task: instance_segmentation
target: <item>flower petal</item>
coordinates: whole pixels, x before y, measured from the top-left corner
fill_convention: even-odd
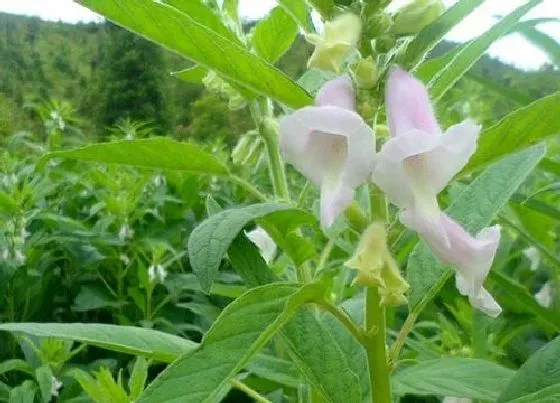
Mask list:
[[[441,132],[430,103],[428,93],[424,85],[407,72],[400,68],[394,68],[390,73],[387,82],[386,99],[387,113],[391,134],[394,137],[402,135],[412,130],[416,130],[434,134]]]
[[[428,245],[440,262],[453,266],[456,271],[456,281],[458,289],[463,295],[467,295],[472,305],[491,315],[498,314],[497,305],[482,286],[491,266],[500,240],[500,230],[499,226],[488,227],[479,232],[477,236],[473,237],[458,224],[445,214],[441,213],[440,220],[440,225],[436,225],[423,219],[422,215],[410,210],[406,210],[400,214],[400,218],[404,225],[418,232],[420,236]]]
[[[274,241],[262,227],[257,227],[250,231],[245,233],[247,237],[253,244],[257,246],[262,257],[268,265],[273,260],[276,253],[276,245]]]
[[[431,179],[431,183],[435,192],[439,193],[464,166],[465,166],[476,149],[476,145],[480,130],[480,126],[471,121],[467,120],[459,124],[450,127],[441,138],[441,144],[425,154],[426,167],[427,173]]]
[[[305,107],[284,118],[280,121],[280,145],[286,159],[290,163],[324,192],[322,196],[322,204],[326,209],[323,215],[323,223],[332,223],[333,217],[339,214],[351,202],[354,188],[366,181],[373,168],[375,153],[375,140],[373,131],[355,112],[335,106],[328,106]]]
[[[346,76],[342,76],[325,83],[317,95],[314,103],[318,106],[324,106],[328,105],[335,106],[353,111],[356,109],[354,90],[350,78]]]
[[[391,138],[382,148],[376,158],[376,162],[372,177],[372,181],[378,185],[386,194],[389,200],[396,205],[402,208],[413,208],[415,199],[414,188],[415,174],[424,177],[428,176],[424,168],[417,171],[406,169],[405,162],[408,159],[432,151],[440,145],[441,141],[439,136],[433,136],[423,132],[411,131],[407,134],[397,137]],[[434,199],[437,193],[433,192]]]
[[[324,228],[328,228],[333,224],[335,220],[351,203],[354,197],[354,189],[348,186],[335,175],[327,175],[324,179],[321,186],[320,211],[320,216],[321,226]]]

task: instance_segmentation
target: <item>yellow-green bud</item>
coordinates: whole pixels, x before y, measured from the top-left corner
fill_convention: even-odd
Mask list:
[[[233,110],[241,108],[246,105],[246,101],[244,97],[234,88],[228,83],[220,77],[213,71],[209,71],[202,81],[208,91],[216,93],[220,95],[228,100],[228,107]]]
[[[368,38],[376,38],[390,31],[393,23],[392,16],[387,13],[379,13],[373,15],[367,19],[367,26],[365,29]]]
[[[322,35],[312,34],[306,34],[305,39],[310,43],[315,45],[315,49],[308,62],[308,68],[314,67],[320,69],[339,73],[340,69],[345,57],[353,50],[356,49],[361,33],[361,20],[357,15],[350,13],[346,13],[338,16],[331,21],[325,23]]]
[[[414,1],[400,9],[395,17],[395,22],[393,26],[393,31],[397,34],[403,35],[408,34],[415,34],[434,21],[445,12],[445,6],[442,0],[414,0]]]
[[[388,33],[375,40],[375,49],[377,53],[388,53],[395,46],[396,42],[396,38],[390,33]]]
[[[360,59],[351,65],[350,71],[352,75],[355,82],[359,88],[369,89],[374,87],[377,82],[378,78],[378,69],[377,62],[373,60],[372,55],[364,59]]]
[[[368,287],[377,287],[383,305],[400,305],[406,303],[405,293],[409,287],[408,283],[404,279],[401,275],[397,264],[391,253],[387,244],[387,233],[382,223],[373,223],[370,227],[365,230],[359,243],[355,254],[345,265],[358,271],[354,283]]]
[[[236,146],[233,150],[231,155],[232,157],[232,162],[236,165],[240,166],[247,165],[253,165],[257,163],[262,151],[262,141],[257,134],[256,130],[252,130],[240,137]]]

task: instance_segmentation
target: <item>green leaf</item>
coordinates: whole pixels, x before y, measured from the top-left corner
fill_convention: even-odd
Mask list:
[[[305,72],[297,81],[303,88],[311,94],[315,95],[326,82],[334,78],[334,74],[333,73],[316,69],[310,69]]]
[[[206,68],[214,70],[222,77],[262,95],[270,97],[294,108],[298,108],[312,103],[311,97],[285,74],[238,44],[218,34],[189,16],[167,5],[150,0],[78,0],[79,3],[104,16],[116,23],[197,63]]]
[[[263,19],[258,22],[252,31],[251,42],[257,54],[267,61],[273,63],[279,59],[290,47],[295,39],[298,29],[297,25],[293,18],[285,11],[283,7],[278,6],[273,8],[269,14]]]
[[[189,340],[184,339],[177,336],[146,328],[100,324],[90,324],[74,323],[70,324],[50,323],[5,323],[0,325],[0,331],[6,331],[31,335],[41,337],[51,337],[77,341],[113,351],[144,356],[163,362],[171,362],[180,355],[196,348],[197,344]]]
[[[224,175],[228,173],[227,167],[215,157],[207,153],[195,144],[175,141],[163,137],[149,139],[122,141],[89,145],[81,148],[64,151],[58,151],[52,152],[42,157],[36,167],[41,170],[48,160],[55,158],[66,158],[84,161],[103,163],[130,165],[141,167],[190,171],[191,172]]]
[[[230,18],[233,22],[237,24],[239,22],[238,9],[238,5],[239,1],[237,0],[224,0],[222,6],[222,12]]]
[[[560,176],[560,162],[555,161],[549,158],[545,158],[539,163],[539,168],[547,172],[551,173],[555,175]]]
[[[144,389],[145,385],[148,375],[149,362],[143,357],[137,357],[135,361],[131,375],[128,383],[129,393],[130,398],[134,401],[140,396]]]
[[[44,403],[50,403],[52,396],[51,394],[53,386],[53,373],[48,365],[44,365],[36,369],[35,374],[35,378],[39,386],[40,394]]]
[[[560,347],[560,337],[557,337],[539,350],[528,359],[515,374],[509,383],[503,390],[496,403],[514,402],[518,403],[522,401],[527,402],[551,402],[556,400],[546,398],[559,395],[560,381]],[[539,399],[535,400],[526,400],[530,396],[534,396],[538,393]]]
[[[483,0],[461,0],[451,7],[433,23],[422,29],[408,45],[405,53],[402,59],[402,64],[407,67],[413,70],[423,59],[428,52],[434,48],[451,29],[461,21],[483,2]]]
[[[335,7],[333,0],[306,0],[321,16],[324,20],[328,21],[332,19],[334,15]]]
[[[225,38],[235,43],[241,43],[238,37],[225,25],[217,14],[200,0],[163,0],[162,2],[169,5],[195,20],[197,23],[206,27]]]
[[[221,260],[226,253],[232,241],[245,226],[252,221],[278,211],[291,210],[294,223],[303,222],[308,219],[310,213],[295,208],[287,204],[269,203],[262,203],[223,211],[205,220],[197,227],[192,232],[188,242],[189,257],[192,269],[199,279],[202,289],[208,292],[217,274]]]
[[[282,342],[289,347],[288,353],[296,365],[297,369],[306,379],[321,395],[326,402],[353,401],[360,401],[359,395],[367,394],[368,389],[359,383],[361,378],[358,374],[363,374],[364,368],[360,369],[361,361],[352,354],[346,355],[350,348],[356,348],[355,344],[349,344],[350,333],[339,324],[335,325],[330,322],[321,321],[310,308],[304,307],[285,325],[281,332]],[[252,287],[276,280],[276,276],[264,262],[255,246],[250,243],[242,233],[234,241],[229,250],[229,255],[232,265],[247,282]]]
[[[288,14],[292,17],[297,24],[305,30],[307,30],[309,26],[308,19],[308,11],[307,6],[304,0],[279,0],[278,2],[279,6],[283,7]]]
[[[337,334],[327,327],[328,323],[318,320],[313,310],[309,307],[304,307],[285,325],[282,331],[282,341],[289,347],[288,354],[306,380],[318,391],[325,402],[333,403],[346,402],[359,402],[366,391],[362,390],[359,374],[355,372],[355,366],[359,364],[351,361],[356,357],[344,355],[347,349],[342,347],[347,338],[339,339]]]
[[[338,320],[329,313],[326,312],[321,315],[321,322],[336,342],[337,345],[342,352],[346,362],[347,367],[358,377],[360,383],[361,397],[355,401],[368,402],[369,398],[370,381],[366,354],[364,348]],[[342,308],[347,311],[357,325],[363,325],[362,318],[357,318],[353,311],[354,306],[358,307],[357,312],[362,315],[364,310],[365,298],[357,297],[353,299],[347,300],[342,304]]]
[[[217,401],[222,390],[228,386],[229,379],[237,374],[295,312],[303,304],[322,295],[323,287],[317,284],[312,284],[302,287],[292,284],[276,283],[252,289],[226,307],[204,338],[200,348],[184,355],[167,368],[146,390],[137,402],[195,403]]]
[[[513,101],[517,103],[521,106],[525,106],[533,101],[533,98],[527,95],[523,92],[509,86],[505,86],[493,79],[488,78],[482,75],[479,75],[472,72],[467,72],[465,77],[482,85],[486,88],[491,90],[497,94],[502,96],[507,99]]]
[[[26,380],[20,385],[11,389],[9,396],[9,403],[34,403],[35,398],[36,388],[35,383],[29,380]]]
[[[513,301],[515,301],[516,307],[523,307],[517,310],[532,315],[548,328],[556,331],[560,331],[560,317],[557,313],[538,304],[533,295],[523,286],[499,271],[493,271],[489,273],[489,279],[491,283],[496,284],[499,290],[507,295],[507,297]],[[501,301],[500,293],[496,294],[499,303]]]
[[[480,399],[486,401],[491,401],[496,399],[502,386],[512,378],[515,372],[495,363],[479,359],[461,358],[443,358],[435,360],[425,361],[397,372],[393,378],[393,383],[396,393],[400,395],[408,394],[421,395],[450,396],[463,398]]]
[[[448,214],[472,234],[477,233],[489,224],[493,218],[501,209],[511,196],[544,156],[546,152],[546,147],[542,144],[505,158],[490,166],[468,186],[450,206],[447,210]],[[424,299],[433,297],[432,293],[437,285],[450,276],[450,270],[438,262],[426,244],[422,241],[415,246],[409,257],[407,268],[407,279],[411,287],[409,297],[409,303],[412,310]]]
[[[555,220],[560,221],[560,210],[552,205],[546,203],[542,201],[534,199],[531,199],[526,196],[519,194],[514,194],[511,199],[510,202],[523,206],[527,208],[543,214]]]
[[[183,81],[196,84],[201,83],[204,78],[208,72],[208,70],[201,66],[198,65],[179,71],[171,73],[171,75]]]
[[[267,232],[274,241],[293,261],[298,266],[302,264],[307,260],[316,256],[316,251],[315,246],[311,241],[297,233],[297,229],[300,225],[305,224],[315,226],[317,222],[316,218],[311,214],[300,215],[298,219],[294,219],[293,211],[288,210],[286,211],[278,211],[258,220],[258,224]]]
[[[106,308],[116,308],[121,305],[114,296],[110,294],[106,288],[100,285],[84,285],[80,287],[80,291],[76,297],[72,306],[72,310],[79,312],[84,312],[94,310],[98,310]]]
[[[435,75],[428,85],[432,98],[437,101],[462,77],[483,54],[494,42],[509,32],[514,25],[528,12],[543,0],[532,0],[521,6],[506,16],[489,30],[463,47],[459,53],[441,70]]]
[[[540,99],[508,115],[495,125],[485,130],[481,133],[476,151],[461,174],[473,172],[502,157],[537,143],[553,135],[560,133],[560,119],[558,115],[558,106],[560,102],[560,92]]]
[[[18,371],[26,373],[32,375],[33,373],[33,368],[30,364],[23,360],[19,359],[13,359],[0,362],[0,375],[4,374],[11,371]]]
[[[251,286],[262,285],[279,281],[279,278],[271,271],[262,257],[257,247],[241,232],[233,241],[229,247],[228,252],[229,259],[233,267],[245,280]]]
[[[247,370],[260,377],[293,388],[297,388],[302,384],[302,380],[298,378],[298,375],[294,368],[293,364],[289,361],[268,355],[262,354],[258,354],[250,361],[246,367]]]
[[[13,199],[11,196],[4,192],[0,191],[0,211],[2,211],[11,214],[16,213],[19,209],[17,204]]]
[[[526,38],[530,42],[538,48],[545,52],[549,56],[551,61],[557,66],[560,66],[560,45],[557,40],[553,38],[547,34],[542,32],[538,30],[533,26],[526,26],[526,25],[516,31]]]

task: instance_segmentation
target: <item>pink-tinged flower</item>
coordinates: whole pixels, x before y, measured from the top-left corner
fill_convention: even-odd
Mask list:
[[[367,180],[372,171],[375,154],[375,139],[373,131],[355,111],[355,94],[350,80],[346,77],[340,77],[326,83],[316,97],[316,105],[302,108],[280,120],[280,145],[286,159],[290,163],[321,190],[320,211],[322,227],[330,227],[336,218],[353,200],[355,188]]]
[[[444,134],[440,129],[430,103],[427,91],[423,84],[402,69],[396,68],[389,74],[386,92],[387,115],[392,138],[384,145],[377,157],[372,179],[386,194],[389,200],[401,208],[400,220],[405,226],[418,232],[420,236],[430,247],[437,258],[443,263],[451,265],[456,269],[456,286],[462,294],[467,296],[473,306],[492,316],[498,315],[501,311],[500,307],[483,287],[483,283],[490,269],[499,241],[500,235],[499,226],[484,229],[474,238],[458,224],[440,210],[436,196],[465,165],[475,150],[480,127],[468,120],[451,127]]]

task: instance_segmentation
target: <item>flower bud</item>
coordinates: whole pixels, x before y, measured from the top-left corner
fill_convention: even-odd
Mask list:
[[[345,58],[352,50],[356,49],[361,33],[361,20],[357,15],[350,13],[346,13],[338,16],[331,21],[325,23],[322,35],[312,34],[306,34],[305,39],[310,43],[315,45],[315,49],[308,62],[308,68],[314,67],[320,69],[338,73]]]
[[[358,87],[366,89],[370,89],[374,87],[377,82],[378,76],[378,67],[376,61],[370,56],[365,59],[361,59],[356,62],[352,64],[350,70],[354,80]]]
[[[445,7],[442,0],[414,0],[414,1],[400,9],[395,18],[395,23],[393,27],[394,32],[401,35],[410,34],[414,34],[418,32],[428,25],[435,21],[438,17],[444,13]]]
[[[390,31],[393,23],[393,20],[391,15],[387,13],[378,13],[368,17],[367,21],[366,34],[368,38],[376,38],[381,36],[385,34]]]
[[[216,93],[228,100],[228,107],[232,110],[240,109],[246,105],[246,101],[244,97],[234,88],[228,83],[220,77],[213,71],[209,71],[202,81],[208,91]]]
[[[368,287],[374,287],[378,288],[382,304],[387,305],[400,305],[406,303],[406,298],[404,294],[409,287],[408,283],[404,279],[401,275],[397,264],[390,252],[387,243],[387,234],[383,225],[379,223],[374,223],[363,233],[355,254],[345,265],[358,271],[357,275],[354,283]]]
[[[261,139],[257,136],[256,131],[253,130],[240,137],[236,146],[232,152],[232,162],[236,165],[240,166],[247,165],[253,165],[257,163],[261,155],[262,149]]]
[[[375,40],[375,48],[376,52],[381,54],[383,53],[387,53],[394,47],[396,43],[396,39],[391,33],[384,35]]]

